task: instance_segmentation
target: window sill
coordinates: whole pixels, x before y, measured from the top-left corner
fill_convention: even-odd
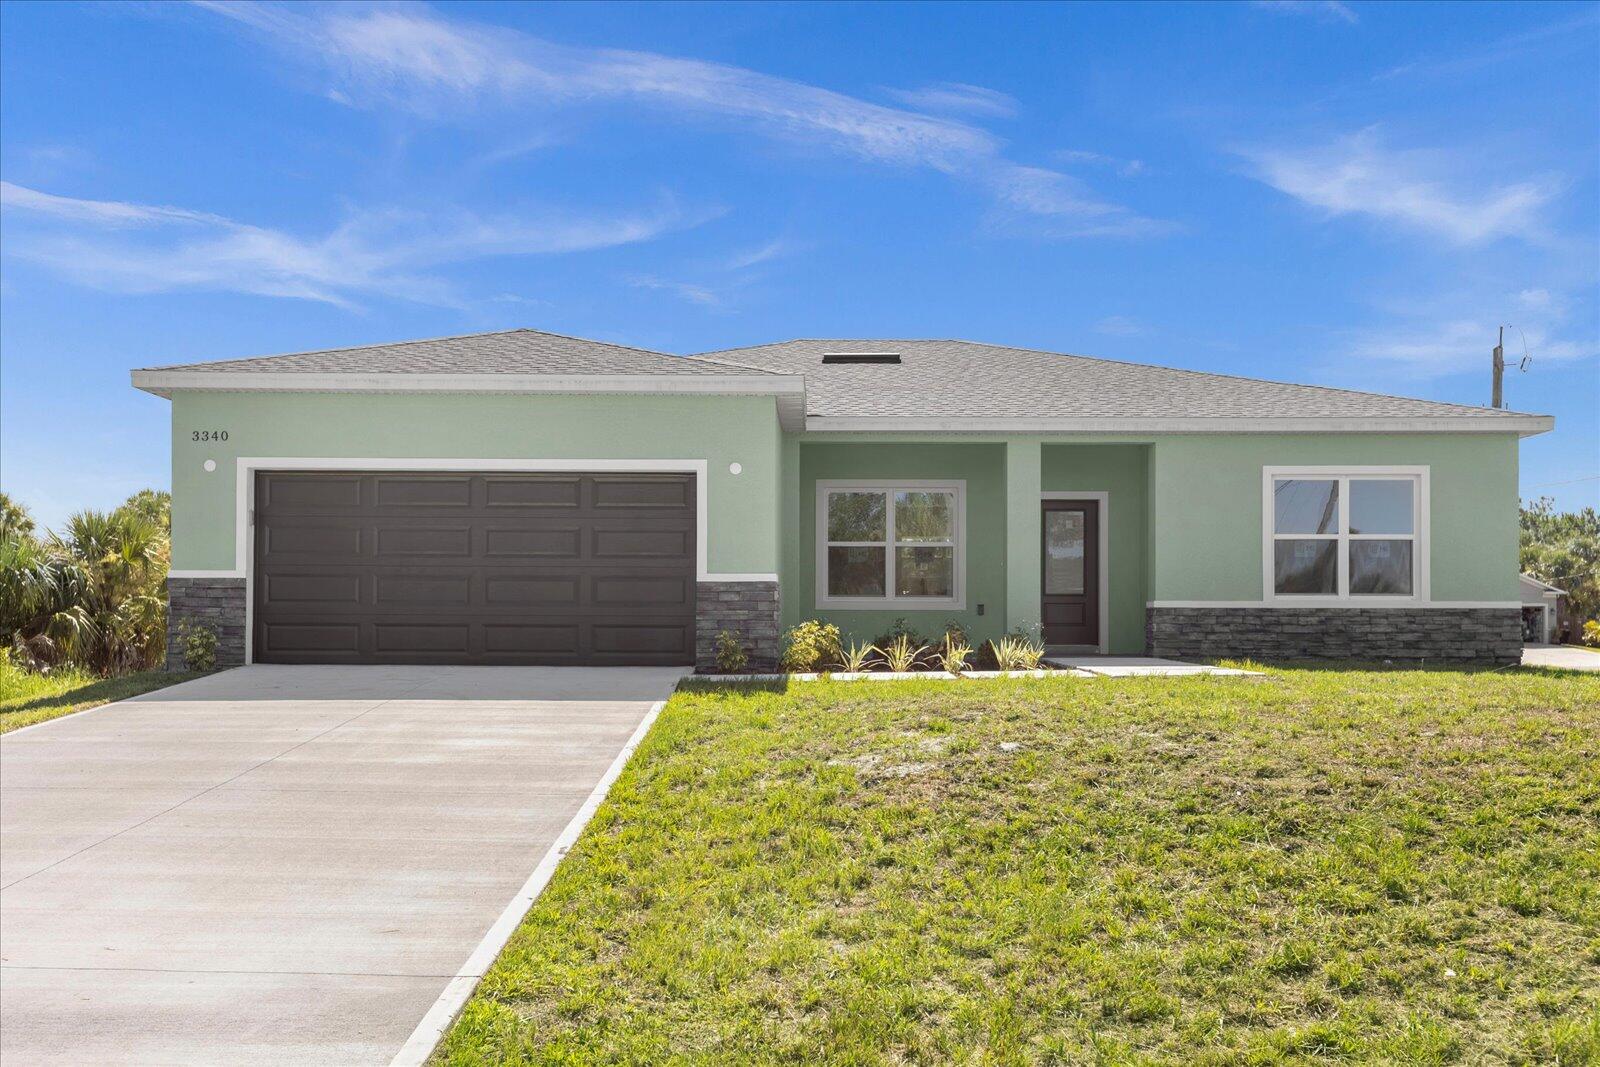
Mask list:
[[[818,598],[815,603],[816,610],[874,610],[911,612],[922,611],[965,611],[965,601],[952,598],[941,599],[925,598],[885,598]]]

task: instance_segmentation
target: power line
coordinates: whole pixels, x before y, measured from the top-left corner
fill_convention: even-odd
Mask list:
[[[1600,474],[1596,474],[1568,480],[1535,484],[1521,487],[1523,489],[1533,489],[1574,484],[1581,482],[1600,480]]]

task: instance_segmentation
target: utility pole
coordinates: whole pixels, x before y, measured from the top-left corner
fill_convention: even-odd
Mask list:
[[[1504,327],[1500,326],[1497,344],[1493,350],[1493,368],[1492,407],[1498,409],[1503,407],[1503,379],[1505,367],[1503,352],[1503,339]]]

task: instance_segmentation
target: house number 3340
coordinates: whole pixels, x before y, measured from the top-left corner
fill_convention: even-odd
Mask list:
[[[191,440],[195,442],[226,442],[229,438],[229,432],[225,430],[193,430],[191,434]]]

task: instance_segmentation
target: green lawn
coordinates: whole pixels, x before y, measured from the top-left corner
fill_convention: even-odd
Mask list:
[[[199,673],[168,673],[160,670],[143,672],[107,679],[77,669],[61,669],[44,676],[22,671],[7,661],[0,660],[0,734],[93,707],[123,699],[197,677]]]
[[[1400,1063],[1600,1063],[1600,678],[1555,671],[1449,672],[1271,671],[1265,680],[1223,678],[800,684],[789,690],[703,689],[674,696],[611,795],[443,1043],[437,1058],[446,1063],[1261,1063],[1330,1060]]]

